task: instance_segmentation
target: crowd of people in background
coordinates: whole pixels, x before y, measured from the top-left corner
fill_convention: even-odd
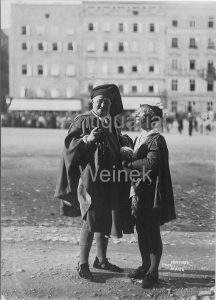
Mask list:
[[[201,134],[206,133],[207,133],[214,130],[216,126],[215,122],[216,116],[213,110],[208,110],[207,112],[203,113],[198,113],[188,112],[187,114],[180,112],[176,113],[176,119],[178,123],[178,129],[179,133],[182,133],[184,127],[183,124],[185,118],[188,122],[188,132],[189,136],[191,136],[194,130],[198,132],[198,130]]]
[[[18,127],[41,128],[55,128],[68,129],[71,123],[74,119],[79,113],[59,112],[38,112],[23,111],[19,112],[8,112],[1,115],[1,126],[6,127]],[[191,112],[186,113],[181,111],[170,115],[165,117],[165,122],[162,121],[162,125],[161,132],[169,132],[173,125],[174,121],[177,121],[178,125],[178,130],[181,135],[184,129],[184,120],[188,120],[188,132],[191,137],[193,130],[198,131],[202,134],[207,133],[215,129],[216,127],[215,121],[216,117],[214,111],[210,110],[205,113],[200,114]],[[134,113],[130,111],[126,111],[123,116],[126,118],[134,114]],[[121,130],[132,131],[137,129],[133,127],[126,127]]]
[[[70,123],[71,123],[78,113],[69,114],[66,112],[36,112],[22,111],[20,112],[8,112],[4,114],[1,115],[1,125],[7,127],[19,127],[40,128],[68,128]]]

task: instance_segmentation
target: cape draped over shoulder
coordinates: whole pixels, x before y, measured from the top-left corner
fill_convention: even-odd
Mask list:
[[[169,154],[166,142],[163,136],[159,133],[150,135],[146,140],[140,147],[137,152],[137,159],[132,165],[137,167],[134,167],[142,170],[143,162],[146,158],[146,152],[144,149],[148,148],[148,152],[158,152],[158,169],[149,175],[150,177],[153,176],[154,183],[148,186],[148,190],[151,195],[152,199],[153,209],[160,209],[161,211],[160,225],[162,225],[175,219],[176,219],[173,190],[169,166]],[[145,191],[145,182],[140,181],[139,185],[133,184],[132,183],[133,187],[131,195],[136,194],[142,198]],[[145,199],[142,200],[145,201]]]
[[[98,176],[101,170],[111,170],[115,165],[116,169],[121,169],[120,146],[132,146],[132,140],[127,136],[122,137],[120,131],[112,123],[112,133],[102,127],[103,135],[103,139],[98,142],[91,144],[87,144],[83,141],[83,137],[90,134],[91,130],[98,126],[98,119],[90,112],[77,116],[69,129],[67,137],[65,138],[63,151],[60,164],[55,193],[55,197],[61,199],[61,212],[64,216],[75,217],[81,215],[85,221],[88,211],[92,208],[96,208],[101,207],[101,201],[105,201],[104,203],[111,210],[113,219],[121,219],[121,225],[126,223],[123,216],[129,217],[130,213],[129,199],[130,182],[125,182],[121,180],[120,182],[102,182]],[[117,217],[121,212],[121,218]],[[64,201],[68,201],[67,205]],[[118,235],[120,236],[118,229]],[[112,197],[107,196],[112,195]]]
[[[170,171],[169,164],[169,154],[166,142],[163,136],[158,134],[157,141],[159,157],[159,174],[158,179],[156,183],[156,188],[155,192],[154,205],[155,209],[158,205],[160,205],[159,201],[161,201],[161,225],[168,222],[173,220],[176,219],[175,207],[174,202],[174,197],[172,184]]]

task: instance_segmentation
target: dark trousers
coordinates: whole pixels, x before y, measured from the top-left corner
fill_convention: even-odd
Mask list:
[[[138,244],[142,259],[142,266],[150,266],[150,273],[157,273],[160,261],[162,254],[162,241],[160,233],[160,209],[152,209],[150,210],[143,210],[139,211],[138,217],[136,225],[138,237]]]

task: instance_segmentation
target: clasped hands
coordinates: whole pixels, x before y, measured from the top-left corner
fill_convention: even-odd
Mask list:
[[[132,162],[134,159],[133,153],[133,149],[129,147],[123,146],[125,147],[121,147],[120,151],[121,157],[123,162],[122,163],[123,168],[129,169],[127,168],[129,168],[128,164]]]

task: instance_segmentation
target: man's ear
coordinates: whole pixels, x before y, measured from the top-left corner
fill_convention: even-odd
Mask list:
[[[89,109],[92,109],[93,107],[93,99],[89,104]]]

